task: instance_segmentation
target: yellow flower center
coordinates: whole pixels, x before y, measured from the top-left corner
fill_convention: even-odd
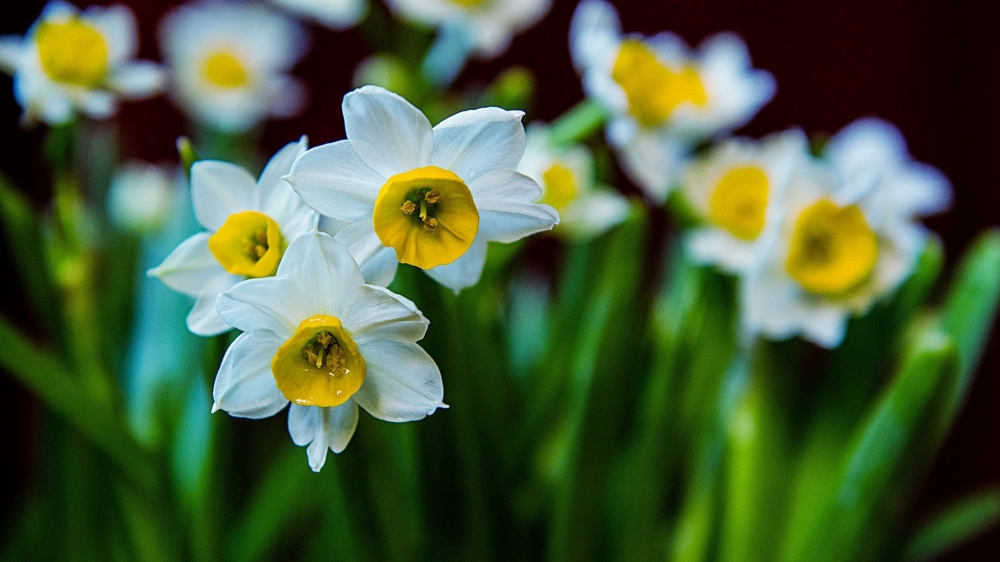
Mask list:
[[[479,229],[479,214],[470,191],[461,178],[452,172],[435,166],[426,166],[393,176],[381,188],[376,200],[373,213],[374,230],[384,246],[395,248],[398,261],[426,269],[450,263],[465,253],[472,244]]]
[[[275,274],[286,245],[277,223],[265,214],[254,211],[243,211],[229,216],[223,225],[208,240],[209,249],[217,260],[229,273],[251,277],[267,277]]]
[[[551,165],[542,175],[545,190],[541,202],[549,205],[560,211],[569,205],[578,196],[578,187],[575,176],[572,170],[566,166],[556,162]]]
[[[108,70],[108,50],[106,41],[101,32],[79,18],[74,18],[64,22],[42,22],[34,34],[42,70],[54,81],[89,88],[94,88],[103,82]]]
[[[296,404],[307,406],[334,407],[343,404],[361,387],[366,375],[366,364],[357,346],[338,318],[324,315],[315,315],[301,322],[296,331],[277,351],[272,360],[271,369],[278,388],[287,399]]]
[[[869,226],[861,210],[857,205],[839,206],[829,199],[823,199],[807,208],[800,214],[795,224],[789,253],[785,265],[787,271],[802,287],[811,292],[828,296],[835,296],[843,294],[861,283],[870,276],[875,266],[878,254],[878,241],[876,233]]]
[[[640,40],[629,39],[622,42],[612,70],[612,78],[624,90],[629,106],[629,111],[642,126],[651,127],[662,125],[679,105],[687,103],[703,107],[708,101],[707,94],[696,69],[690,66],[671,68],[661,62],[653,51]]]
[[[204,61],[203,71],[205,79],[214,86],[225,89],[232,89],[244,87],[250,82],[250,74],[246,67],[239,57],[231,51],[222,50],[210,54]]]
[[[488,2],[490,0],[448,0],[453,4],[455,4],[464,7],[471,8],[478,7]]]
[[[730,170],[722,176],[711,195],[709,203],[709,217],[712,222],[737,237],[746,240],[754,240],[764,228],[769,195],[769,184],[768,177],[764,170],[756,166],[740,166]]]

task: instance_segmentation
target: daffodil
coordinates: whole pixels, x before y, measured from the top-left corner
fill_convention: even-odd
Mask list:
[[[305,29],[298,23],[258,5],[204,1],[181,6],[166,15],[161,25],[161,47],[170,69],[172,97],[195,121],[225,132],[244,132],[271,116],[279,118],[293,116],[305,106],[306,89],[299,81],[288,74],[289,69],[308,51],[309,38]]]
[[[340,30],[354,26],[364,17],[368,8],[368,0],[270,0],[276,5],[289,11],[309,18],[331,29]]]
[[[549,127],[542,124],[532,124],[527,128],[525,152],[518,169],[522,173],[534,179],[542,188],[541,202],[549,205],[559,212],[560,222],[553,232],[577,239],[587,238],[601,233],[624,221],[630,209],[627,199],[608,186],[595,185],[593,156],[588,147],[579,144],[567,147],[555,147],[550,139]]]
[[[775,94],[775,82],[768,72],[753,69],[744,42],[737,35],[722,33],[708,38],[693,52],[678,35],[666,32],[653,36],[623,35],[617,13],[612,5],[602,0],[584,0],[577,8],[571,24],[570,43],[575,66],[582,75],[586,93],[610,112],[607,134],[610,143],[619,150],[624,169],[654,200],[663,200],[674,182],[678,181],[685,149],[692,142],[734,129],[749,121]]]
[[[797,130],[790,130],[758,141],[740,138],[731,139],[713,149],[709,154],[689,167],[681,184],[682,194],[704,222],[686,235],[685,244],[688,253],[698,263],[713,264],[726,271],[736,273],[746,271],[754,265],[769,237],[766,231],[779,225],[784,191],[797,167],[808,158],[808,144],[804,134]]]
[[[214,388],[215,410],[222,409],[237,417],[260,418],[272,416],[290,404],[287,427],[295,444],[307,447],[308,462],[315,472],[322,468],[329,448],[338,454],[347,446],[358,421],[358,405],[377,419],[394,422],[417,421],[444,407],[442,377],[432,358],[416,344],[426,333],[428,322],[412,302],[381,287],[366,285],[359,269],[351,254],[327,234],[308,233],[290,244],[274,278],[246,280],[219,296],[218,311],[227,322],[244,332],[230,346],[219,369]]]
[[[225,162],[205,160],[197,162],[191,168],[191,192],[196,219],[206,231],[195,234],[183,242],[157,267],[148,272],[172,289],[197,299],[187,319],[188,328],[195,334],[207,336],[223,333],[231,327],[216,313],[216,300],[219,294],[246,279],[274,275],[290,242],[315,228],[319,217],[301,199],[281,177],[288,173],[293,161],[306,151],[306,138],[283,147],[268,163],[258,181],[241,167]]]
[[[423,113],[396,94],[372,85],[348,93],[342,101],[347,140],[315,147],[298,159],[287,179],[308,204],[323,215],[352,223],[335,235],[356,258],[367,281],[384,286],[392,281],[399,262],[422,268],[433,278],[456,292],[477,282],[484,266],[488,241],[510,242],[550,228],[559,221],[557,211],[546,205],[532,203],[542,194],[537,182],[515,171],[526,145],[521,112],[488,107],[459,113],[432,127]]]
[[[926,242],[927,232],[917,221],[918,217],[945,209],[950,199],[950,186],[942,174],[932,167],[912,161],[897,129],[883,122],[866,119],[850,126],[831,140],[826,161],[816,161],[800,167],[793,177],[784,198],[785,214],[761,266],[748,275],[743,285],[744,322],[750,331],[778,339],[799,335],[824,347],[835,347],[842,341],[849,316],[863,314],[879,299],[891,294],[912,272],[915,263]]]
[[[23,109],[25,121],[29,122],[39,119],[51,125],[66,123],[79,113],[94,118],[106,118],[115,114],[119,98],[136,100],[159,93],[163,83],[163,75],[158,65],[150,62],[133,60],[137,50],[136,22],[132,13],[126,6],[92,7],[82,12],[66,2],[55,1],[49,3],[24,37],[0,36],[0,69],[14,76],[15,97]]]
[[[449,28],[461,34],[481,58],[493,58],[506,51],[514,35],[532,26],[548,12],[552,0],[388,0],[389,6],[398,14],[404,18],[435,27]]]

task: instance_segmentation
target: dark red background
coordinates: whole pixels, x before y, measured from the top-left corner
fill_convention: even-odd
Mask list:
[[[916,158],[941,168],[955,184],[954,210],[929,222],[943,237],[951,259],[983,228],[1000,223],[1000,38],[1000,3],[924,2],[842,0],[835,2],[743,2],[736,0],[616,0],[626,30],[651,33],[669,28],[693,43],[722,29],[740,33],[748,43],[755,65],[773,72],[779,84],[778,97],[742,132],[757,136],[796,124],[811,132],[833,132],[858,117],[875,114],[901,127]],[[917,508],[921,514],[945,501],[1000,481],[1000,391],[998,338],[994,334],[966,406],[921,495]],[[313,50],[295,72],[310,82],[313,100],[307,112],[294,120],[268,125],[263,142],[268,151],[307,133],[313,144],[343,138],[340,99],[349,88],[352,69],[371,49],[360,30],[338,33],[315,29]],[[472,64],[459,81],[487,80],[512,63],[531,67],[538,79],[535,105],[528,118],[552,120],[583,97],[568,56],[567,31],[575,0],[556,0],[552,11],[539,25],[518,37],[507,54],[494,62]],[[23,131],[18,125],[19,109],[12,100],[10,78],[0,76],[0,168],[41,202],[47,197],[47,182],[37,156],[42,131]],[[183,132],[183,122],[166,101],[159,99],[127,106],[123,112],[126,156],[157,160],[173,158],[173,139]],[[28,458],[30,442],[26,420],[34,407],[31,397],[5,377],[0,380],[0,415],[4,448],[12,458]],[[154,28],[160,15],[177,1],[131,1],[140,21],[143,58],[158,59]],[[43,1],[4,1],[0,6],[0,34],[21,34],[39,13]],[[994,531],[951,555],[947,560],[1000,560],[1000,532]],[[13,463],[19,475],[0,482],[0,505],[7,521],[26,482],[28,462]],[[1,312],[31,323],[21,299],[6,292]],[[13,276],[6,247],[0,250],[0,270]]]

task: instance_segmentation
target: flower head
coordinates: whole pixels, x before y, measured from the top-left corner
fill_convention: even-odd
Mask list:
[[[808,157],[808,145],[804,134],[797,130],[791,130],[757,141],[746,139],[732,139],[713,149],[706,157],[689,166],[681,186],[683,195],[704,222],[686,236],[686,248],[696,262],[714,264],[724,270],[735,273],[744,272],[753,267],[770,237],[768,230],[778,227],[784,191],[796,170]]]
[[[15,97],[23,109],[26,121],[38,119],[53,125],[67,122],[79,113],[95,118],[106,118],[116,113],[118,98],[137,99],[151,96],[161,90],[163,78],[160,68],[151,62],[133,60],[137,49],[136,26],[132,12],[126,6],[93,7],[81,12],[67,2],[53,1],[48,4],[24,37],[0,36],[0,68],[14,76]]]
[[[258,124],[269,116],[288,117],[297,114],[305,104],[306,92],[304,86],[286,72],[308,51],[309,39],[305,29],[293,20],[276,14],[261,6],[252,4],[230,4],[208,0],[182,6],[169,13],[161,24],[161,47],[171,72],[173,99],[196,121],[226,132],[242,132]]]
[[[339,30],[351,27],[358,23],[366,14],[368,7],[368,0],[271,0],[275,5],[300,15],[310,18],[323,25],[332,29]]]
[[[520,112],[489,108],[461,112],[432,127],[421,112],[399,96],[379,87],[367,86],[346,94],[343,104],[347,139],[313,148],[296,161],[287,179],[308,204],[324,215],[353,223],[335,236],[354,254],[367,281],[384,286],[392,281],[399,261],[425,269],[432,278],[456,291],[476,283],[483,269],[488,241],[511,242],[537,232],[551,229],[559,215],[549,206],[532,203],[542,193],[534,180],[515,171],[523,153],[525,140]]]
[[[517,170],[538,182],[542,189],[541,202],[549,205],[559,212],[561,222],[554,229],[554,233],[577,239],[595,236],[615,226],[625,219],[630,209],[627,199],[610,187],[595,185],[593,155],[585,145],[557,147],[551,143],[548,126],[533,123],[527,129],[525,154]]]
[[[738,36],[724,33],[708,38],[693,52],[679,36],[666,32],[650,37],[635,35],[624,36],[614,6],[602,0],[584,0],[577,8],[571,25],[570,42],[574,63],[581,74],[587,94],[607,108],[611,115],[607,130],[609,142],[620,151],[625,170],[653,199],[662,200],[678,177],[680,158],[689,143],[743,126],[775,94],[775,83],[770,73],[752,68],[746,47]]]
[[[147,233],[156,230],[165,224],[180,194],[178,190],[181,170],[140,162],[129,162],[117,171],[111,182],[108,194],[108,216],[117,227],[138,233]]]
[[[187,319],[188,328],[197,335],[209,336],[225,332],[230,328],[216,312],[215,302],[218,295],[243,280],[274,275],[290,242],[316,227],[318,215],[310,209],[281,177],[287,173],[296,157],[305,152],[307,143],[305,138],[284,147],[268,163],[257,181],[242,168],[230,163],[208,160],[196,162],[191,169],[192,198],[196,219],[206,231],[194,235],[183,242],[157,267],[148,272],[170,288],[196,298],[196,302]]]
[[[748,275],[743,285],[744,321],[751,332],[783,339],[798,334],[824,347],[834,347],[842,341],[849,316],[866,312],[875,301],[892,293],[911,273],[928,234],[917,218],[943,209],[951,197],[949,184],[939,171],[910,159],[898,130],[882,121],[864,120],[851,125],[832,139],[825,161],[812,162],[800,168],[793,177],[784,198],[784,217],[760,266]]]
[[[478,55],[483,58],[493,58],[506,51],[514,35],[532,26],[548,12],[552,0],[389,0],[390,8],[405,18],[433,26],[454,26],[465,35]]]
[[[274,415],[290,403],[288,429],[295,444],[308,447],[309,464],[315,472],[322,468],[328,448],[339,454],[347,445],[356,427],[359,405],[375,418],[396,422],[419,420],[444,406],[441,375],[434,361],[415,342],[422,339],[429,324],[413,303],[381,287],[365,285],[357,264],[346,249],[323,232],[303,235],[290,245],[275,277],[248,280],[223,293],[218,301],[218,311],[227,322],[244,332],[232,343],[221,364],[214,387],[215,407],[238,417],[261,418]]]

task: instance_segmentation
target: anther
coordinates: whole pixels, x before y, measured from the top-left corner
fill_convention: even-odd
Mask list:
[[[267,234],[264,228],[260,228],[256,230],[255,235],[256,240],[261,244],[266,244],[268,240],[267,239]]]
[[[400,209],[407,215],[412,215],[416,210],[416,204],[410,200],[406,200]]]
[[[440,190],[432,190],[426,194],[424,198],[427,203],[431,205],[436,204],[440,200],[441,194]]]
[[[344,357],[343,352],[340,346],[336,344],[334,344],[326,356],[326,365],[336,372],[342,371],[344,366]]]
[[[258,259],[263,257],[266,253],[267,252],[267,248],[265,246],[261,245],[257,245],[254,249],[256,255]]]
[[[318,336],[316,341],[322,345],[324,348],[328,348],[333,339],[333,335],[328,332],[323,332]]]
[[[428,231],[434,231],[438,225],[437,219],[433,217],[427,217],[423,219],[424,229]]]

